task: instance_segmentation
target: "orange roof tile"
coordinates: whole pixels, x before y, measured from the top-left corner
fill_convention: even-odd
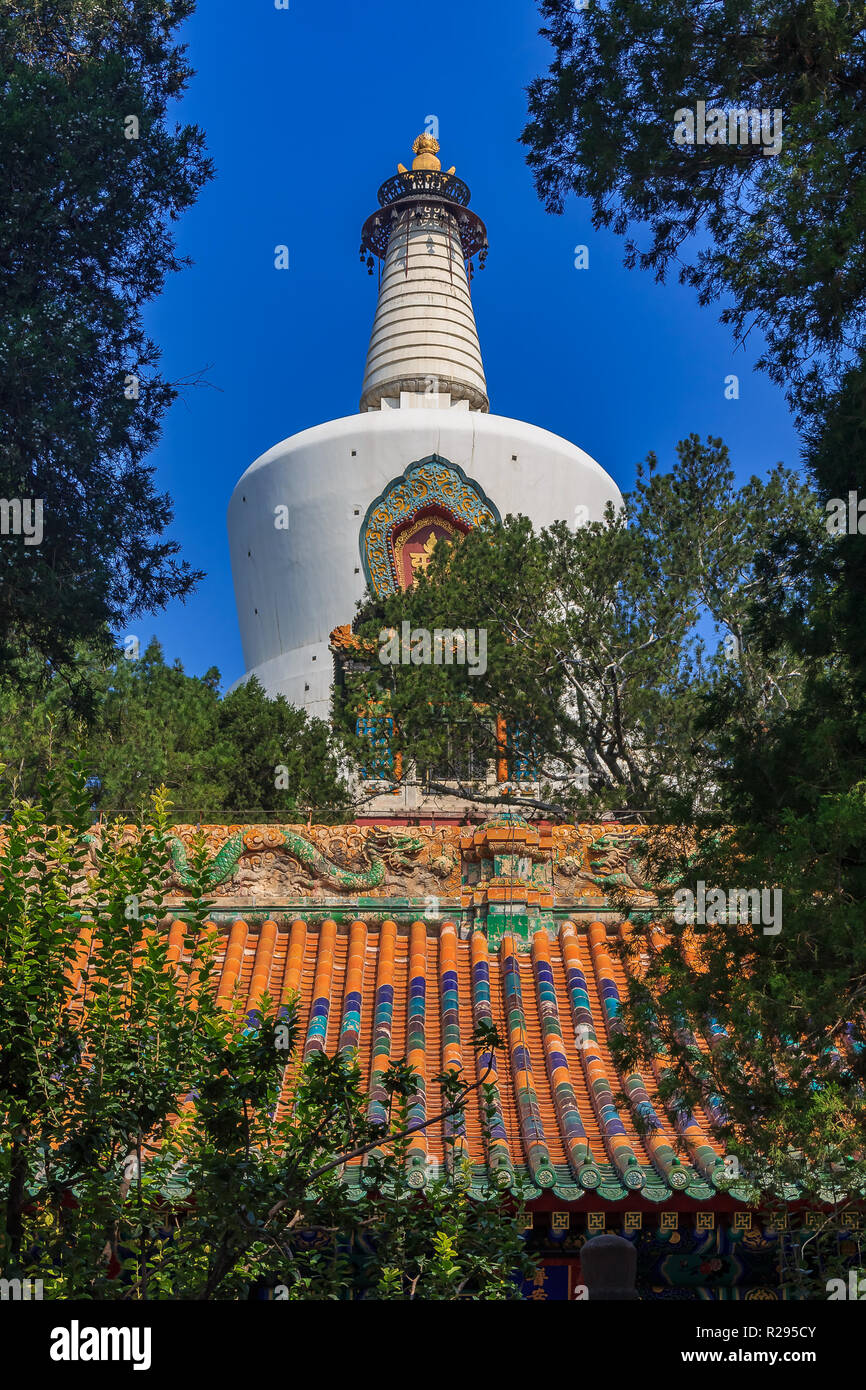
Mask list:
[[[519,1174],[537,1194],[550,1189],[563,1200],[576,1200],[593,1191],[610,1202],[633,1196],[661,1203],[681,1194],[701,1204],[715,1195],[712,1173],[722,1160],[702,1114],[676,1122],[659,1099],[658,1084],[665,1063],[660,1058],[646,1074],[617,1075],[609,1048],[610,1030],[627,983],[622,962],[608,950],[605,925],[564,922],[556,933],[536,930],[528,955],[508,933],[494,952],[482,932],[461,933],[453,920],[434,925],[423,921],[339,924],[331,920],[248,926],[242,919],[220,929],[219,998],[226,1006],[237,997],[254,1017],[264,993],[283,1003],[297,991],[302,1055],[355,1047],[370,1095],[370,1117],[383,1120],[387,1099],[378,1078],[392,1060],[406,1057],[420,1081],[410,1103],[410,1119],[419,1125],[444,1108],[436,1075],[446,1069],[465,1069],[469,1081],[487,1070],[490,1059],[482,1055],[473,1066],[472,1033],[477,1022],[493,1022],[505,1044],[488,1079],[494,1084],[494,1114],[485,1141],[478,1093],[469,1096],[462,1125],[447,1120],[418,1132],[409,1149],[407,1183],[420,1188],[441,1167],[468,1160],[470,1181],[491,1172],[503,1187]],[[288,1102],[295,1069],[288,1070],[281,1107]]]

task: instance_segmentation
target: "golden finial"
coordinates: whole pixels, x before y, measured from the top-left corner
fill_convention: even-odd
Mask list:
[[[441,171],[441,163],[437,156],[440,146],[438,140],[430,134],[425,133],[418,136],[414,142],[412,147],[415,158],[412,166],[413,170],[426,170]]]
[[[415,139],[412,147],[415,158],[412,166],[412,170],[420,170],[441,171],[441,162],[437,157],[440,147],[438,140],[429,133],[423,133]],[[402,163],[397,165],[399,173],[408,173],[406,168]],[[454,166],[448,171],[449,175],[456,173]]]

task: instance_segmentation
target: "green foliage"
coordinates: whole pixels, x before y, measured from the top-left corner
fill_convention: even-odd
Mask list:
[[[137,813],[161,785],[168,786],[179,818],[192,821],[241,820],[276,814],[289,821],[313,812],[328,821],[345,819],[351,807],[338,745],[326,725],[288,704],[281,696],[270,701],[255,678],[222,699],[219,693],[219,673],[214,667],[201,678],[186,676],[179,662],[166,666],[160,645],[153,640],[137,660],[126,660],[116,649],[109,663],[89,649],[80,649],[75,679],[87,689],[91,712],[90,723],[80,722],[70,706],[67,673],[47,671],[37,659],[21,670],[28,679],[0,684],[0,757],[22,796],[34,796],[50,762],[60,763],[80,754],[89,774],[100,778],[99,804],[110,812]],[[277,786],[277,767],[285,768]]]
[[[694,828],[651,832],[646,872],[655,883],[667,875],[697,894],[699,884],[729,892],[732,886],[778,894],[781,912],[770,930],[756,913],[746,920],[734,913],[690,928],[667,916],[668,945],[656,950],[651,927],[636,924],[619,948],[639,978],[623,1008],[611,1046],[618,1066],[628,1070],[664,1058],[663,1099],[683,1119],[702,1106],[727,1153],[738,1157],[742,1170],[736,1190],[762,1205],[786,1192],[831,1205],[840,1213],[866,1193],[866,1156],[861,1138],[866,1131],[866,1017],[862,1001],[866,959],[866,882],[864,832],[866,784],[832,795],[818,794],[814,811],[805,817],[784,804],[768,807],[765,819],[755,805],[769,801],[760,775],[769,764],[786,790],[792,763],[784,761],[790,717],[785,714],[765,741],[770,748],[756,768],[759,798],[744,790],[735,807],[733,788],[722,787],[714,814],[698,815]],[[713,1035],[711,1051],[699,1051],[695,1038]],[[732,776],[742,775],[738,759],[732,763]]]
[[[481,629],[487,632],[487,670],[473,675],[469,664],[383,665],[375,659],[366,673],[347,680],[344,720],[347,737],[359,702],[380,698],[395,721],[395,747],[404,749],[404,773],[411,776],[410,754],[420,764],[447,764],[450,731],[466,729],[482,761],[499,757],[494,715],[505,719],[513,744],[512,769],[521,746],[539,772],[540,792],[525,795],[514,785],[507,800],[558,816],[658,815],[704,803],[721,766],[726,731],[746,712],[752,728],[763,726],[799,698],[799,675],[786,642],[753,646],[751,598],[756,579],[755,561],[783,525],[798,525],[819,545],[826,538],[813,494],[783,467],[737,488],[727,450],[720,440],[701,441],[694,434],[679,444],[672,471],[663,473],[651,454],[620,514],[573,530],[561,522],[536,535],[527,519],[508,517],[502,526],[472,533],[456,547],[439,546],[427,574],[410,591],[367,603],[357,628],[378,653],[381,634],[408,621],[412,629]],[[706,701],[724,691],[733,708],[728,720],[706,719]],[[480,801],[504,798],[474,787],[452,767],[462,794]],[[738,660],[726,660],[723,638],[734,639]],[[584,768],[590,780],[584,793],[577,777]]]
[[[715,923],[696,928],[701,968],[691,966],[679,950],[685,928],[668,921],[674,944],[663,953],[648,952],[645,982],[622,1013],[621,1064],[668,1056],[667,1098],[685,1114],[697,1105],[721,1106],[725,1119],[718,1132],[752,1174],[751,1191],[765,1197],[788,1181],[809,1195],[842,1207],[866,1191],[864,1083],[866,1076],[866,1011],[863,1004],[866,951],[866,728],[863,717],[864,633],[862,609],[849,586],[863,566],[862,536],[816,537],[802,518],[787,516],[758,559],[746,618],[759,662],[781,645],[791,652],[799,674],[797,699],[770,719],[757,717],[745,685],[733,679],[706,693],[702,724],[718,731],[718,761],[710,798],[698,799],[677,827],[652,835],[645,873],[654,882],[670,879],[691,889],[734,886],[780,894],[781,931],[769,934],[761,921]],[[705,1031],[709,1018],[721,1032],[710,1055],[697,1055],[692,1037]],[[834,422],[833,435],[850,467],[850,441]],[[628,948],[638,954],[647,946],[639,930]]]
[[[153,469],[146,463],[176,389],[158,373],[158,348],[142,328],[142,307],[161,291],[166,275],[182,267],[169,230],[212,173],[200,130],[167,122],[168,104],[180,97],[191,73],[174,33],[194,9],[194,0],[40,0],[0,9],[0,150],[7,192],[0,208],[0,240],[4,248],[0,298],[0,497],[43,500],[43,543],[26,547],[23,537],[6,537],[0,550],[0,671],[15,673],[17,654],[36,651],[56,664],[71,662],[78,639],[104,643],[104,630],[187,594],[200,576],[177,559],[178,545],[163,536],[172,516],[169,499],[153,490]],[[138,138],[126,138],[128,115],[138,118]],[[138,400],[127,394],[131,375],[139,378]]]
[[[540,0],[546,34],[555,50],[549,73],[529,88],[530,121],[523,135],[539,193],[549,210],[561,212],[570,193],[591,201],[594,224],[627,236],[626,263],[652,269],[660,279],[673,267],[704,303],[725,300],[721,317],[742,341],[755,326],[767,340],[759,363],[786,389],[797,409],[821,404],[863,349],[866,268],[862,248],[866,190],[862,153],[866,138],[866,6],[859,0],[845,5],[797,0],[709,0],[687,5],[621,0],[577,10],[570,0]],[[782,152],[767,158],[760,144],[675,144],[674,113],[701,100],[709,107],[779,110],[782,117]],[[641,247],[638,233],[646,226],[650,236]]]
[[[363,676],[364,698],[382,697],[403,748],[436,759],[449,721],[465,720],[494,758],[493,713],[530,734],[547,787],[539,798],[510,793],[508,800],[555,815],[642,814],[656,824],[643,865],[636,846],[631,854],[648,883],[782,891],[782,931],[765,935],[761,923],[722,922],[697,929],[700,964],[685,949],[686,928],[669,919],[670,945],[657,952],[650,928],[637,924],[621,945],[641,980],[625,1003],[610,1042],[623,1074],[665,1058],[662,1101],[684,1119],[700,1107],[728,1153],[743,1160],[738,1190],[766,1204],[794,1191],[842,1210],[866,1190],[864,1083],[866,1076],[866,830],[862,752],[863,709],[855,704],[859,678],[839,638],[856,642],[857,607],[844,582],[852,539],[829,537],[815,492],[781,468],[737,488],[724,445],[692,436],[678,446],[676,467],[662,474],[652,456],[626,506],[628,515],[571,532],[563,524],[537,536],[523,517],[437,552],[424,581],[362,612],[361,634],[378,650],[381,630],[396,627],[488,628],[488,670],[472,678],[468,666],[374,666]],[[832,1277],[845,1264],[831,1241],[796,1254],[785,1282]],[[584,798],[574,791],[575,772],[587,766],[593,791]],[[624,914],[634,906],[625,891],[608,890]],[[724,658],[722,636],[735,638],[734,659]],[[711,1053],[695,1045],[709,1030],[715,1033]]]
[[[0,856],[0,1266],[3,1276],[41,1278],[50,1298],[210,1300],[244,1298],[270,1287],[281,1300],[517,1298],[514,1274],[531,1268],[524,1253],[513,1200],[494,1191],[467,1195],[453,1170],[417,1193],[406,1187],[407,1108],[419,1081],[399,1060],[385,1077],[391,1110],[386,1124],[371,1124],[357,1054],[296,1056],[300,1042],[293,1002],[279,1010],[266,997],[254,1015],[216,1003],[213,935],[208,935],[204,845],[192,855],[194,887],[185,908],[183,949],[176,961],[169,956],[164,895],[170,875],[168,803],[161,791],[152,809],[151,823],[132,844],[119,826],[96,843],[89,840],[89,800],[80,766],[61,787],[49,778],[41,804],[16,806]],[[457,1121],[473,1085],[442,1076],[444,1112],[428,1122]],[[346,1162],[366,1158],[362,1192],[352,1194],[343,1179]],[[287,1066],[294,1075],[291,1104],[279,1106]],[[502,1045],[486,1032],[475,1040],[479,1050]],[[70,808],[65,825],[56,824],[59,805]]]
[[[750,538],[748,584],[743,588],[736,556],[724,555],[717,579],[736,591],[748,657],[702,691],[698,732],[705,784],[670,808],[672,825],[651,835],[643,871],[651,881],[782,892],[781,932],[766,935],[760,922],[723,921],[689,930],[669,919],[671,945],[657,952],[641,926],[624,946],[644,976],[624,1008],[612,1046],[623,1068],[666,1058],[663,1098],[684,1116],[702,1104],[733,1157],[742,1158],[741,1189],[766,1202],[788,1182],[839,1211],[866,1191],[864,1076],[866,1072],[866,806],[866,618],[866,539],[858,533],[829,538],[823,524],[824,503],[861,489],[866,416],[863,231],[866,207],[862,152],[866,135],[866,10],[862,4],[712,3],[682,7],[617,0],[579,12],[562,0],[541,4],[556,53],[549,75],[532,83],[526,141],[540,196],[558,211],[571,191],[592,201],[594,223],[627,236],[626,262],[664,275],[675,262],[704,303],[724,301],[721,317],[741,340],[756,326],[767,340],[760,362],[785,389],[805,428],[805,457],[815,483],[815,503],[776,508]],[[783,150],[769,159],[756,145],[677,145],[672,138],[674,112],[700,99],[709,106],[780,109]],[[825,1296],[824,1279],[842,1272],[832,1238],[815,1235],[796,1249],[784,1282]],[[709,1054],[694,1043],[711,1025],[715,1041]],[[649,244],[636,245],[641,224],[649,229]],[[700,956],[683,954],[685,934]]]

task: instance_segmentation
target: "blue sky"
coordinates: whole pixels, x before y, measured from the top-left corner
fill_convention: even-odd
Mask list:
[[[573,199],[562,218],[546,215],[536,195],[519,138],[526,120],[526,85],[547,66],[551,48],[538,36],[539,16],[533,0],[442,0],[433,8],[384,0],[371,7],[354,0],[291,0],[288,12],[265,0],[203,0],[184,33],[195,74],[179,113],[204,128],[217,175],[177,227],[178,249],[195,263],[173,278],[146,314],[147,328],[163,349],[163,371],[176,381],[203,371],[211,386],[187,390],[170,412],[154,460],[158,484],[175,499],[174,535],[188,560],[208,574],[190,601],[135,620],[127,630],[146,640],[154,634],[191,675],[218,665],[225,688],[243,672],[224,517],[233,485],[256,456],[298,430],[356,411],[377,288],[358,259],[361,224],[376,205],[376,188],[411,156],[411,143],[431,114],[438,118],[444,168],[453,164],[472,189],[472,206],[487,223],[491,250],[486,268],[474,281],[473,294],[493,411],[552,429],[587,450],[625,490],[633,483],[635,463],[653,449],[666,464],[677,440],[692,431],[724,437],[740,477],[763,473],[779,460],[797,468],[800,446],[782,392],[753,369],[760,345],[737,351],[715,308],[700,309],[693,292],[622,267],[622,239],[592,230],[587,206]],[[724,380],[732,372],[740,378],[740,400],[725,400]],[[290,270],[274,269],[274,247],[289,246]],[[589,247],[589,269],[574,269],[574,247]]]

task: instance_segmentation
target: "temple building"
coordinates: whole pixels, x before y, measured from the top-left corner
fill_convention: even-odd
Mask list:
[[[405,1173],[407,1187],[421,1189],[442,1172],[472,1190],[488,1183],[528,1195],[528,1239],[544,1261],[529,1298],[572,1298],[580,1284],[580,1249],[588,1236],[606,1231],[626,1236],[638,1248],[638,1288],[643,1298],[783,1298],[781,1269],[811,1218],[791,1191],[788,1213],[752,1211],[742,1190],[726,1189],[724,1156],[713,1136],[717,1113],[669,1113],[659,1095],[663,1058],[641,1072],[618,1074],[610,1046],[629,978],[614,946],[632,928],[615,889],[630,888],[635,910],[651,918],[658,901],[651,885],[634,882],[631,847],[640,827],[545,824],[504,812],[478,824],[463,815],[434,815],[420,788],[353,825],[204,826],[217,874],[212,917],[221,933],[220,996],[226,1003],[239,997],[252,1017],[264,993],[276,1001],[298,998],[302,1052],[356,1050],[376,1117],[384,1102],[381,1078],[390,1061],[405,1057],[419,1078],[410,1116],[420,1126],[443,1109],[435,1076],[459,1068],[470,1080],[491,1061],[472,1052],[473,1029],[492,1021],[504,1042],[492,1068],[495,1118],[486,1132],[475,1096],[457,1128],[438,1121],[413,1137]],[[383,183],[361,235],[361,258],[380,281],[358,412],[315,426],[276,445],[248,468],[232,494],[227,520],[245,664],[269,692],[328,719],[336,665],[352,651],[352,619],[366,588],[383,595],[409,586],[438,541],[519,512],[540,528],[557,520],[598,519],[621,497],[609,475],[577,446],[536,426],[491,413],[471,293],[472,275],[487,253],[487,234],[462,179],[441,169],[436,140],[422,135],[414,142],[415,162]],[[708,1053],[720,1043],[710,1024],[696,1044]],[[353,1164],[344,1178],[361,1193],[364,1165]],[[197,828],[183,825],[174,833],[188,847]],[[657,949],[667,940],[661,924],[652,938]],[[855,1249],[856,1232],[839,1233]]]
[[[616,943],[632,931],[632,912],[613,907],[615,888],[632,884],[634,913],[652,915],[658,897],[630,876],[630,844],[641,827],[531,824],[508,812],[482,825],[204,826],[214,871],[212,919],[220,931],[219,996],[226,1007],[238,998],[252,1023],[265,993],[275,1004],[298,1000],[300,1054],[355,1052],[368,1089],[371,1120],[386,1114],[387,1096],[380,1079],[391,1061],[406,1058],[419,1080],[410,1102],[410,1122],[419,1126],[406,1159],[406,1188],[421,1189],[443,1174],[472,1192],[491,1184],[527,1199],[527,1242],[540,1259],[538,1276],[523,1292],[535,1299],[582,1297],[582,1244],[595,1233],[625,1236],[637,1249],[637,1287],[641,1299],[784,1299],[783,1273],[828,1212],[809,1208],[793,1188],[773,1210],[752,1209],[746,1190],[728,1186],[725,1157],[713,1135],[715,1101],[684,1116],[669,1111],[659,1093],[665,1059],[628,1073],[617,1070],[610,1046],[632,970],[617,954]],[[462,1124],[435,1118],[445,1109],[437,1076],[453,1068],[471,1083],[484,1074],[493,1087],[493,1119],[485,1126],[476,1093],[467,1103]],[[863,1212],[854,1211],[837,1223],[841,1253],[856,1260]],[[473,1029],[492,1022],[504,1044],[493,1056],[472,1051]],[[344,1179],[360,1196],[364,1186],[363,1161],[346,1165]],[[181,884],[169,940],[182,949]],[[710,1025],[696,1043],[709,1054],[720,1043],[721,1032]],[[662,917],[647,943],[651,951],[668,943]],[[187,847],[201,827],[181,826],[174,832]],[[287,1070],[284,1099],[289,1100],[295,1066]]]

